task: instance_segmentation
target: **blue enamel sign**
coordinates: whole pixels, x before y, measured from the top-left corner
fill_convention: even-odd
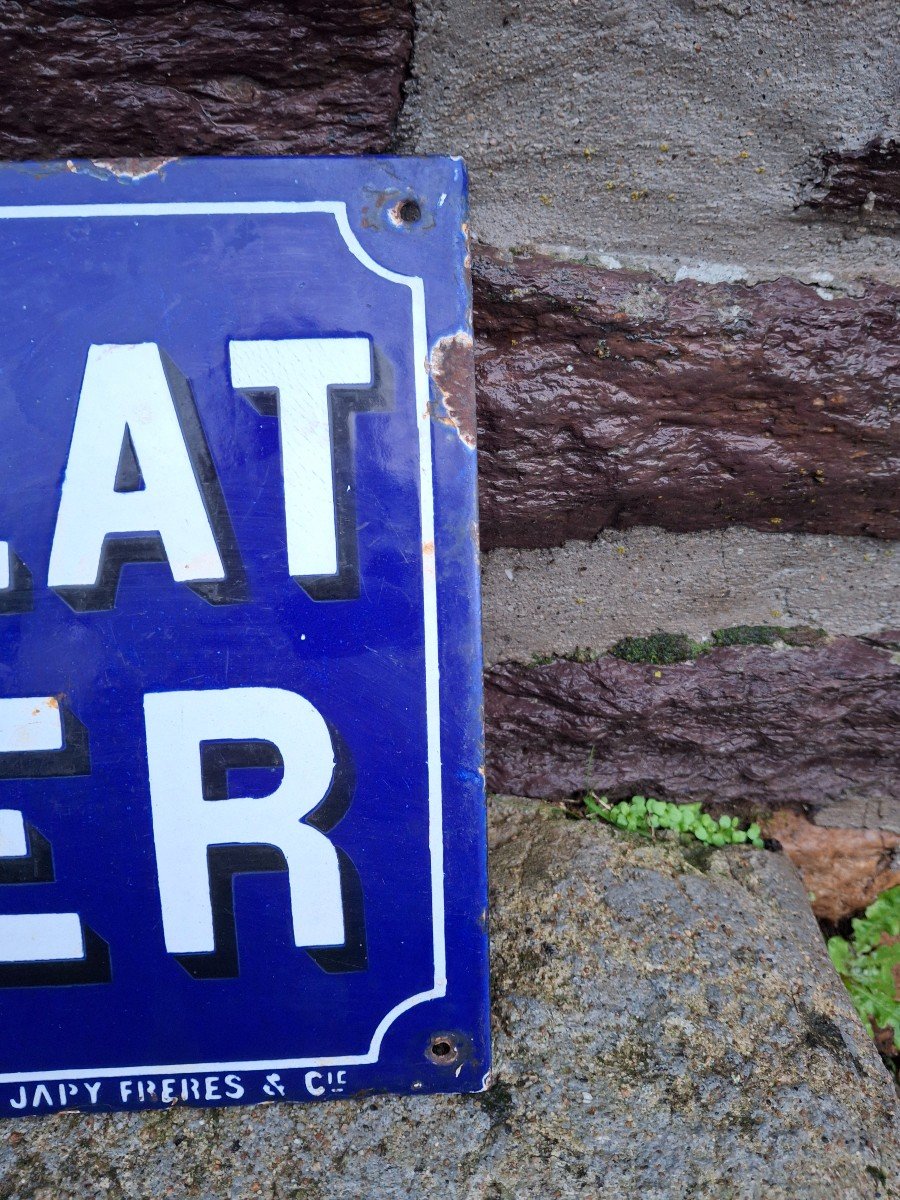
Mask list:
[[[86,163],[8,165],[0,169],[0,1005],[0,1114],[327,1099],[374,1090],[420,1093],[480,1090],[489,1071],[485,856],[471,342],[463,164],[451,159],[181,160],[144,172]]]

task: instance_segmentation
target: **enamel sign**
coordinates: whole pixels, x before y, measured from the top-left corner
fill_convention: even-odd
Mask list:
[[[85,163],[8,165],[0,169],[0,941],[0,1114],[327,1099],[375,1090],[417,1093],[481,1090],[489,1073],[485,855],[471,342],[463,164],[451,159],[187,160],[138,169]]]

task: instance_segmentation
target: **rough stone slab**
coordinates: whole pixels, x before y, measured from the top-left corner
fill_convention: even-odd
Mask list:
[[[888,217],[900,215],[900,142],[890,139],[886,141],[876,138],[859,150],[829,150],[822,157],[822,174],[812,185],[805,201],[806,206],[819,209],[832,216],[844,216],[868,210],[873,216]]]
[[[607,649],[624,636],[642,636],[657,630],[678,631],[696,639],[708,638],[713,630],[742,625],[814,626],[836,635],[871,635],[900,625],[900,544],[871,539],[787,534],[776,537],[742,528],[680,535],[648,526],[602,533],[594,542],[568,542],[563,547],[533,550],[497,549],[483,556],[484,643],[486,664],[573,653],[577,648]]]
[[[494,1088],[481,1096],[416,1100],[376,1098],[312,1107],[265,1106],[205,1113],[184,1109],[146,1115],[60,1116],[5,1122],[0,1129],[0,1194],[7,1200],[142,1200],[265,1196],[277,1200],[380,1200],[439,1197],[464,1200],[778,1200],[889,1200],[900,1184],[896,1094],[833,969],[794,871],[783,856],[740,850],[692,855],[673,843],[633,840],[591,823],[544,819],[526,802],[497,801],[492,807],[493,953],[497,1066]]]
[[[884,890],[900,885],[900,834],[884,829],[856,829],[816,825],[800,813],[782,809],[763,822],[764,835],[778,840],[785,852],[800,872],[813,910],[817,917],[835,922],[858,914],[875,901]],[[895,819],[899,814],[900,805],[895,804]]]
[[[485,673],[488,789],[564,799],[590,788],[617,797],[641,793],[678,801],[696,801],[746,812],[802,804],[816,811],[857,796],[874,798],[893,808],[900,802],[900,655],[849,637],[805,648],[738,646],[711,650],[694,660],[667,666],[626,662],[608,655],[587,663],[559,659],[539,665],[502,664]]]
[[[153,157],[187,154],[267,154],[364,153],[385,150],[392,135],[413,40],[410,0],[341,0],[323,5],[312,0],[253,0],[249,3],[190,0],[90,0],[76,5],[60,0],[0,4],[0,156],[11,159]]]
[[[857,298],[823,299],[815,289],[786,279],[754,286],[666,281],[647,273],[608,270],[544,258],[507,259],[483,249],[473,256],[483,545],[533,548],[557,545],[569,539],[592,540],[602,528],[654,525],[681,532],[743,524],[763,530],[900,537],[900,423],[897,391],[899,289],[869,284]]]
[[[593,257],[595,261],[656,269],[670,277],[682,272],[701,278],[773,278],[786,275],[825,285],[870,277],[900,284],[900,256],[877,199],[872,211],[858,205],[839,229],[823,210],[803,207],[810,186],[822,178],[824,154],[840,157],[898,136],[896,112],[896,6],[893,0],[787,6],[776,0],[636,0],[604,5],[544,0],[418,0],[412,88],[401,118],[405,152],[462,154],[469,164],[473,187],[473,228],[479,239],[502,248],[525,247]]]

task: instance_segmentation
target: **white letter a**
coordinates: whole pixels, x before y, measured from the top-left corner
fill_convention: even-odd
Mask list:
[[[120,567],[124,561],[158,561],[167,558],[174,580],[189,583],[225,580],[225,570],[192,458],[209,456],[196,413],[190,412],[188,430],[181,424],[159,348],[155,343],[90,346],[79,401],[50,558],[47,584],[79,611],[107,608],[114,605]],[[122,464],[127,464],[134,479],[122,485]],[[202,474],[214,481],[211,460]],[[193,408],[186,382],[182,381],[188,404]]]

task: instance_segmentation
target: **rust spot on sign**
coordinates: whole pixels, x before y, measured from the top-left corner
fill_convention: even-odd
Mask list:
[[[474,364],[472,336],[467,332],[461,331],[451,336],[440,339],[433,348],[427,366],[437,394],[431,400],[429,408],[432,419],[455,428],[466,445],[474,449],[476,444],[475,398]]]
[[[122,181],[136,181],[157,174],[162,177],[165,167],[178,160],[173,156],[167,157],[130,157],[106,160],[95,159],[90,160],[89,164],[69,162],[67,168],[75,173],[93,173],[91,169],[104,175],[112,175]]]

